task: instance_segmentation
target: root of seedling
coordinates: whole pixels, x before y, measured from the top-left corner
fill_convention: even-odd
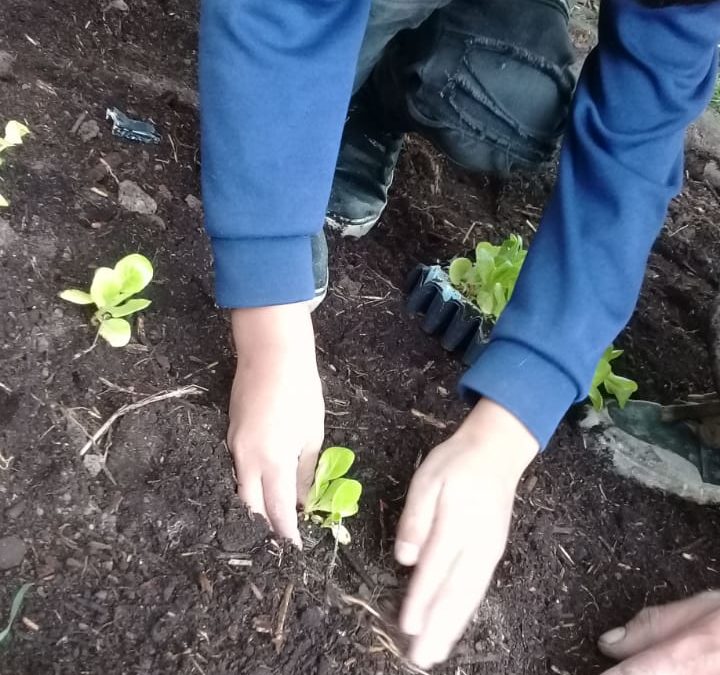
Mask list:
[[[154,403],[169,399],[201,394],[206,390],[195,385],[190,385],[176,389],[157,393],[142,399],[134,403],[124,405],[111,415],[92,436],[80,451],[80,456],[84,456],[90,449],[96,446],[99,441],[110,429],[115,422],[121,417],[128,413]]]
[[[361,608],[369,615],[369,627],[378,643],[370,649],[374,652],[387,652],[400,661],[405,671],[414,675],[429,675],[427,672],[415,666],[404,657],[404,650],[402,646],[404,639],[393,622],[386,617],[378,610],[362,599],[344,593],[340,598],[343,603]]]

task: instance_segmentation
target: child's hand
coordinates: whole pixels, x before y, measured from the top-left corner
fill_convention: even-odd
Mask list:
[[[324,438],[324,404],[316,360],[313,329],[309,310],[305,303],[262,308],[234,310],[232,314],[233,333],[238,354],[237,367],[230,401],[228,443],[236,468],[239,495],[252,511],[265,516],[276,533],[300,545],[296,508],[298,501],[302,502],[309,491],[317,458]]]
[[[395,552],[398,563],[415,567],[400,618],[400,629],[413,637],[408,658],[422,668],[428,668],[446,658],[484,596],[495,568],[505,548],[516,488],[522,473],[538,451],[538,442],[517,419],[503,408],[489,400],[481,400],[453,436],[430,453],[413,478],[398,529]]]

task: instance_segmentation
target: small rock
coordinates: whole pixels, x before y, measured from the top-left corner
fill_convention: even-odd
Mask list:
[[[166,185],[162,184],[158,188],[156,195],[157,202],[161,202],[166,201],[170,202],[174,199],[172,193]]]
[[[156,215],[150,215],[149,218],[150,222],[157,227],[162,230],[166,230],[167,228],[165,221],[160,217]]]
[[[18,236],[10,226],[10,223],[6,220],[0,217],[0,253],[9,249],[15,243],[18,238]]]
[[[106,6],[105,5],[104,11],[115,10],[123,12],[129,12],[129,7],[125,1],[126,0],[110,0]]]
[[[709,184],[716,189],[720,189],[720,169],[715,161],[709,161],[705,166],[703,172],[703,177],[707,182]]]
[[[0,571],[8,570],[18,566],[22,563],[26,552],[26,546],[22,539],[16,536],[12,535],[0,539]]]
[[[194,195],[190,194],[186,196],[185,201],[188,207],[193,210],[198,212],[202,211],[202,201]]]
[[[105,466],[105,460],[104,455],[88,453],[83,458],[83,465],[90,475],[90,476],[94,478],[98,476]]]
[[[120,183],[118,193],[118,201],[121,206],[131,212],[148,215],[152,215],[156,213],[157,209],[157,204],[155,200],[143,190],[134,181],[125,180]]]
[[[98,122],[94,120],[89,120],[82,123],[79,128],[77,134],[83,142],[88,142],[100,135],[100,128]]]
[[[12,79],[14,75],[13,70],[15,59],[10,53],[0,50],[0,80],[8,80]]]
[[[6,509],[5,513],[6,517],[10,520],[15,520],[21,516],[25,510],[27,504],[26,500],[21,500],[12,506]]]

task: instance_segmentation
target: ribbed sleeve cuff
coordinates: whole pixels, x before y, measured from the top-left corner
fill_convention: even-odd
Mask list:
[[[570,377],[562,370],[541,355],[524,345],[511,341],[500,339],[490,342],[479,358],[460,380],[460,391],[463,397],[473,402],[482,396],[491,399],[516,416],[529,430],[544,449],[569,407],[578,396],[578,388]]]
[[[226,308],[258,307],[299,302],[310,299],[314,296],[314,289],[311,238],[306,236],[293,237],[246,239],[223,239],[213,238],[211,242],[214,255],[216,299],[219,306]]]

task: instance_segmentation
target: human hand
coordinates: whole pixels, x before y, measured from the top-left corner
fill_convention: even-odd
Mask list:
[[[720,591],[707,591],[687,599],[661,606],[645,608],[626,625],[607,632],[599,639],[599,648],[606,655],[622,662],[609,670],[603,675],[717,675],[720,671]]]
[[[317,458],[324,436],[324,405],[321,383],[317,368],[312,320],[307,305],[299,304],[232,310],[233,334],[237,352],[237,366],[230,400],[228,443],[235,465],[239,495],[252,511],[265,517],[278,535],[301,545],[296,512],[297,503],[304,500],[309,491]]]
[[[429,454],[413,478],[398,529],[394,554],[400,564],[415,567],[400,615],[400,629],[412,637],[408,658],[421,668],[428,668],[446,658],[485,594],[495,568],[505,548],[517,484],[524,470],[538,452],[538,443],[530,433],[515,417],[493,401],[485,399],[479,401],[455,434]]]

